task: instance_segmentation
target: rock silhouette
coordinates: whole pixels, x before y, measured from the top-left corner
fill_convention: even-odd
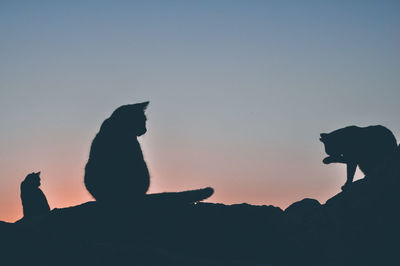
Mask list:
[[[347,166],[347,179],[345,185],[341,188],[344,189],[352,183],[357,166],[359,166],[360,170],[366,175],[372,174],[375,168],[385,160],[389,156],[393,154],[397,147],[397,142],[392,132],[388,129],[380,125],[364,127],[350,126],[336,130],[330,133],[321,133],[320,141],[324,143],[326,152],[329,156],[322,161],[326,164],[335,163],[345,163]]]
[[[35,173],[29,173],[21,184],[21,198],[23,209],[24,218],[28,218],[42,215],[50,213],[50,208],[46,198],[44,194],[40,188],[39,189],[40,183],[40,172]]]
[[[399,225],[400,145],[393,153],[387,156],[363,179],[358,180],[323,204],[313,199],[305,199],[292,204],[285,210],[272,206],[254,206],[246,204],[230,205],[208,203],[184,204],[174,204],[170,201],[161,201],[157,194],[146,195],[142,206],[134,205],[125,210],[117,209],[113,211],[99,201],[88,202],[78,206],[52,210],[49,215],[42,216],[34,220],[22,220],[14,224],[0,223],[0,230],[3,240],[0,245],[1,256],[0,261],[15,265],[112,265],[266,265],[287,266],[310,265],[314,266],[387,265],[398,265],[400,261],[398,254]],[[179,198],[171,194],[173,199]]]

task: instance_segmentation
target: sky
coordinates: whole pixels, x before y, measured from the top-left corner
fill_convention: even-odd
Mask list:
[[[149,100],[148,116],[148,132],[140,141],[151,175],[150,192],[176,191],[211,186],[216,192],[208,201],[229,204],[246,202],[251,204],[279,206],[284,209],[294,201],[312,197],[323,203],[338,192],[345,181],[345,165],[323,165],[324,150],[318,134],[350,125],[364,126],[381,124],[389,128],[400,139],[399,109],[400,55],[400,3],[396,1],[3,1],[0,7],[0,220],[12,222],[22,217],[19,186],[27,173],[41,170],[42,188],[52,209],[70,206],[93,200],[83,185],[84,167],[88,157],[91,142],[103,121],[120,105]]]

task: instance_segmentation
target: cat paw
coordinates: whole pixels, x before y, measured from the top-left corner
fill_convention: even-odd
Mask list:
[[[341,187],[342,191],[344,191],[348,190],[351,186],[352,183],[346,183]]]
[[[329,157],[324,158],[322,162],[325,164],[330,164],[332,161],[332,157],[328,156]]]

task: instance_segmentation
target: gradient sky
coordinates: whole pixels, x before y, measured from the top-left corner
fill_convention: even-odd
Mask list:
[[[209,186],[216,188],[211,202],[266,204],[285,208],[291,203],[306,197],[316,198],[322,203],[339,191],[345,180],[345,165],[323,165],[324,152],[318,134],[353,124],[363,126],[378,124],[388,126],[400,140],[399,108],[400,90],[400,1],[87,1],[2,1],[0,6],[0,220],[13,221],[23,216],[19,195],[19,184],[29,172],[42,170],[42,188],[52,208],[75,205],[91,199],[83,184],[84,169],[92,140],[104,119],[120,105],[148,100],[148,133],[140,139],[152,177],[150,192],[173,191]]]

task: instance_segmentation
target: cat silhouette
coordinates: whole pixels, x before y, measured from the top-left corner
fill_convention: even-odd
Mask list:
[[[390,155],[395,152],[397,145],[395,137],[391,131],[385,127],[380,125],[364,127],[359,127],[354,125],[336,130],[330,133],[320,133],[320,140],[324,145],[326,154],[330,156],[323,159],[323,163],[327,164],[334,163],[345,163],[347,166],[347,179],[342,189],[346,188],[352,183],[357,166],[358,166],[365,175],[369,175],[381,163]]]
[[[154,201],[195,202],[207,198],[213,194],[213,188],[208,188],[191,191],[163,193],[146,195],[150,184],[150,176],[138,138],[147,132],[145,110],[150,102],[143,102],[134,104],[124,105],[116,109],[102,124],[99,131],[92,142],[88,161],[85,168],[84,182],[87,189],[96,201],[108,204],[134,204],[143,201],[145,198]]]
[[[46,198],[44,194],[40,188],[39,189],[40,183],[40,172],[35,173],[29,173],[21,184],[20,188],[21,192],[21,199],[23,207],[23,211],[24,217],[32,217],[42,215],[50,212],[50,208]]]

